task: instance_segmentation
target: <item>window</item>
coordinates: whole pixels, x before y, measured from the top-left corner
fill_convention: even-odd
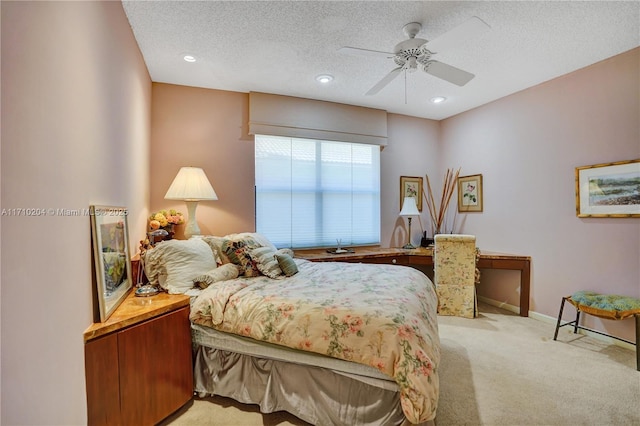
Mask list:
[[[278,247],[304,248],[309,247],[336,246],[336,239],[341,239],[343,246],[356,245],[379,244],[380,238],[380,146],[372,145],[271,136],[255,135],[256,212],[256,231],[265,235]]]

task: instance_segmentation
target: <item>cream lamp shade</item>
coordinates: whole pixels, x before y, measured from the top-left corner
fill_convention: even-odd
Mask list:
[[[196,214],[197,205],[199,201],[212,200],[217,200],[218,198],[203,169],[194,167],[182,167],[177,174],[165,195],[164,199],[173,200],[182,200],[186,202],[188,213],[188,218],[185,230],[185,235],[188,239],[195,235],[200,235],[200,230],[197,223]]]
[[[402,217],[408,217],[408,243],[402,248],[407,249],[415,249],[416,247],[411,244],[411,226],[412,216],[419,216],[419,212],[417,208],[416,201],[414,197],[404,197],[403,203],[401,211],[399,215]]]
[[[401,211],[399,215],[404,217],[419,216],[419,210],[418,212],[416,201],[414,197],[404,197],[403,203]]]

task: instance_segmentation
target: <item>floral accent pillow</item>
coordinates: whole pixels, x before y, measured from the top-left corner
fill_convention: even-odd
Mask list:
[[[257,246],[264,247],[270,247],[274,251],[278,250],[268,239],[267,237],[259,233],[255,232],[244,232],[242,233],[229,234],[223,238],[227,239],[237,241],[249,239],[253,241],[259,245]]]
[[[222,245],[222,249],[231,262],[241,267],[242,271],[241,274],[246,277],[252,277],[259,276],[260,272],[255,261],[251,257],[249,253],[250,249],[261,247],[259,243],[250,237],[246,237],[238,241],[230,240],[225,240]]]
[[[240,273],[240,270],[238,266],[232,263],[227,263],[216,268],[210,271],[205,274],[197,276],[193,280],[194,284],[199,288],[204,289],[213,284],[222,281],[233,279],[238,277]]]

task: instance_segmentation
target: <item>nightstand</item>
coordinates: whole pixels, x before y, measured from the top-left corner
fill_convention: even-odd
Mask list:
[[[132,291],[106,322],[92,324],[84,333],[85,349],[85,365],[88,419],[88,425],[107,425],[120,424],[151,425],[156,424],[184,405],[193,397],[193,376],[191,338],[189,315],[189,296],[162,293],[149,297],[135,297]]]

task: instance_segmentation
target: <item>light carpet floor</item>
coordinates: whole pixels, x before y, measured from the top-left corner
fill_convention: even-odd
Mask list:
[[[436,421],[436,426],[459,425],[547,425],[640,426],[640,372],[636,371],[635,352],[591,337],[573,334],[571,327],[562,327],[557,341],[552,341],[555,325],[530,318],[524,318],[486,304],[479,304],[480,314],[478,318],[439,317],[442,357],[440,368],[440,398]],[[277,425],[308,425],[299,419],[287,413],[262,414],[256,405],[245,405],[228,398],[215,397],[211,398],[196,398],[161,424],[165,426],[216,425],[224,426]]]

